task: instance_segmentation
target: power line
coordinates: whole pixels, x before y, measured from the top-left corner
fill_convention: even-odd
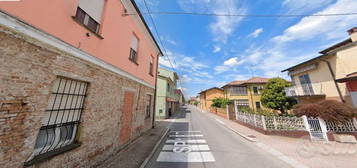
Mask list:
[[[146,0],[143,0],[145,6],[148,12],[145,14],[148,14],[152,22],[154,29],[155,32],[161,45],[163,49],[165,54],[167,57],[172,69],[175,71],[176,71],[167,53],[162,41],[158,32],[157,27],[154,21],[149,8],[146,2]]]
[[[229,14],[221,13],[209,13],[189,12],[179,12],[161,11],[158,11],[154,12],[144,12],[141,14],[146,14],[151,16],[152,15],[190,15],[209,16],[222,16],[241,17],[248,17],[267,18],[286,17],[323,17],[342,16],[346,16],[357,15],[357,13],[337,13],[317,14],[235,14],[227,13]],[[137,15],[135,14],[127,14],[130,15]]]
[[[165,54],[167,57],[172,69],[177,73],[177,72],[172,63],[170,59],[169,55],[168,55],[163,43],[159,34],[158,31],[156,24],[154,21],[153,16],[152,18],[150,10],[146,2],[146,0],[143,0],[145,6],[148,12],[144,14],[148,14],[153,25],[154,29],[155,32],[158,38],[159,42],[161,45]],[[182,86],[181,81],[179,78],[178,83],[180,86],[181,88]],[[175,64],[176,64],[175,60],[173,60]]]

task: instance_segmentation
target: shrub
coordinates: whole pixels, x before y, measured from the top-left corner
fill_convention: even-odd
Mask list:
[[[212,100],[213,104],[212,102],[211,107],[221,108],[225,108],[226,106],[231,104],[232,102],[232,101],[226,98],[215,98]]]
[[[279,110],[282,114],[287,114],[287,110],[289,110],[297,103],[295,99],[291,97],[287,97],[285,92],[285,88],[291,86],[291,83],[281,78],[271,78],[267,83],[264,88],[261,97],[261,101],[264,106],[275,110]]]
[[[293,113],[298,116],[307,115],[305,116],[312,117],[319,117],[325,120],[340,122],[342,122],[350,119],[357,116],[357,110],[336,100],[325,100],[315,104],[302,104],[294,106]]]
[[[304,115],[311,117],[318,117],[320,114],[322,110],[322,106],[318,104],[298,104],[293,107],[293,112],[295,115],[300,117]]]

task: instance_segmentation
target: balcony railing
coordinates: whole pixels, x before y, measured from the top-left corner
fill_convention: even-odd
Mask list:
[[[289,96],[306,96],[321,95],[325,95],[323,92],[323,84],[321,83],[311,83],[309,84],[302,84],[293,86],[286,88],[285,89],[286,95]]]

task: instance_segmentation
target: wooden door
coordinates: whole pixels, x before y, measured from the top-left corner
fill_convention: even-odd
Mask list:
[[[124,102],[122,106],[122,111],[120,131],[119,144],[124,144],[128,142],[130,140],[132,131],[132,123],[133,113],[134,97],[134,93],[129,91],[125,91],[124,96]]]

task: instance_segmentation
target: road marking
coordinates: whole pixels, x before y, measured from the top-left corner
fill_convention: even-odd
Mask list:
[[[187,147],[191,148],[192,151],[209,151],[210,149],[208,145],[185,145],[185,147]],[[161,149],[164,150],[168,150],[172,151],[173,150],[175,146],[173,145],[163,145],[165,146]]]
[[[205,139],[194,139],[192,138],[203,137],[203,134],[190,134],[193,133],[201,133],[201,131],[173,131],[169,133],[169,137],[175,139],[167,139],[165,144],[162,149],[156,161],[159,162],[215,162],[215,159],[213,155],[210,151],[210,149]]]
[[[170,131],[173,133],[201,133],[201,131]]]
[[[223,125],[224,125],[226,124],[222,121],[216,118],[215,119],[216,121]]]
[[[206,143],[206,140],[202,139],[189,139],[185,140],[181,140],[183,141],[190,144],[197,144]],[[178,140],[171,139],[169,139],[165,141],[167,142],[165,143],[174,143]]]
[[[166,152],[160,152],[160,153],[157,159],[158,162],[215,162],[215,158],[213,156],[211,152],[196,152],[184,153]]]
[[[201,134],[190,134],[186,135],[169,135],[169,137],[183,138],[186,137],[203,137],[203,135]]]

